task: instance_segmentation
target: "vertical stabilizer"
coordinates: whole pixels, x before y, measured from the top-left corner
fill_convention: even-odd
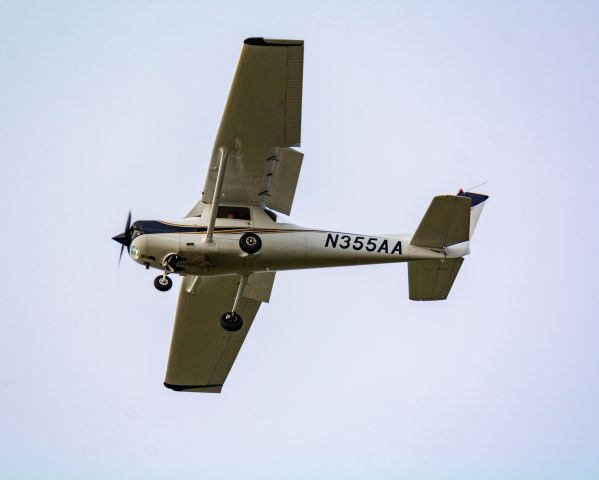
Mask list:
[[[471,240],[478,221],[486,200],[490,197],[487,195],[470,192],[465,192],[462,190],[459,191],[458,196],[466,197],[471,199],[470,219],[469,236],[470,240]]]

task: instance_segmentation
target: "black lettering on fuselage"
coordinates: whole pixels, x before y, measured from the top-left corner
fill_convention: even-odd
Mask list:
[[[354,238],[353,247],[354,250],[360,250],[362,249],[364,245],[363,243],[364,237],[359,236]]]
[[[329,247],[329,241],[334,249],[337,245],[338,239],[339,239],[339,235],[337,233],[334,237],[331,233],[328,233],[325,245],[325,247]]]
[[[345,249],[349,248],[350,244],[351,237],[348,235],[342,235],[341,238],[342,242],[345,242],[339,245],[340,248]]]
[[[392,254],[402,255],[402,245],[401,241],[396,241],[391,251],[389,251],[389,240],[383,239],[382,241],[375,237],[351,236],[346,234],[338,235],[340,234],[327,233],[327,237],[325,243],[325,247],[347,249],[351,248],[357,251],[366,250],[367,252],[378,253]],[[377,245],[379,241],[381,245]],[[364,241],[368,238],[366,242]]]
[[[388,253],[388,242],[387,240],[383,240],[383,241],[379,247],[379,248],[376,253],[380,253],[384,251],[384,253]]]
[[[366,246],[366,250],[369,252],[373,252],[375,251],[377,247],[376,242],[377,239],[375,238],[369,238]]]
[[[402,250],[401,241],[398,241],[395,246],[391,252],[393,254],[397,253],[400,255],[402,254]]]

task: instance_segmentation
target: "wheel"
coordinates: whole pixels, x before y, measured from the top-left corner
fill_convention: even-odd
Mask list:
[[[224,314],[220,317],[220,323],[222,328],[230,332],[235,332],[241,329],[243,325],[243,321],[242,317],[238,314],[233,312],[229,312]]]
[[[155,278],[154,283],[155,288],[159,290],[160,291],[167,291],[171,289],[172,285],[172,281],[168,276],[164,277],[163,275],[160,275]]]
[[[241,250],[249,254],[255,254],[260,250],[262,246],[262,242],[259,236],[253,233],[245,233],[240,237],[239,243]]]

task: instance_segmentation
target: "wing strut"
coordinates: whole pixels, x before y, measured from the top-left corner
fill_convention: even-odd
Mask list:
[[[240,280],[237,291],[232,310],[232,313],[236,313],[240,305],[240,302],[244,292],[244,290],[247,284],[248,279],[248,275],[246,274],[242,274]]]
[[[219,149],[219,164],[216,183],[214,189],[213,199],[206,236],[203,243],[213,244],[213,235],[216,218],[223,184],[228,156],[228,152],[225,151],[225,147],[221,146]]]

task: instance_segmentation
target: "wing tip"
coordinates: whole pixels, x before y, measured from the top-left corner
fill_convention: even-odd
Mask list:
[[[303,46],[304,42],[303,40],[297,40],[275,39],[266,39],[262,37],[251,37],[244,40],[244,44],[248,45],[259,46]]]
[[[197,385],[179,385],[171,384],[164,382],[164,386],[169,389],[179,392],[181,391],[188,392],[193,392],[216,393],[221,393],[223,385],[221,384]]]

